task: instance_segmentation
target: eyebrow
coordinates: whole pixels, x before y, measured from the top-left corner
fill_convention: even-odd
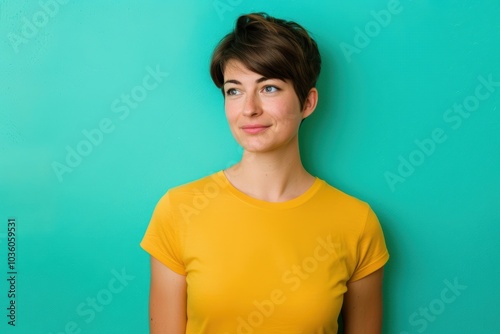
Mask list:
[[[242,83],[237,80],[232,79],[224,82],[223,86],[228,83],[234,83],[232,84],[242,85],[240,84]],[[270,79],[272,78],[262,77],[258,79],[257,78],[256,83],[260,83],[268,80],[272,80]]]

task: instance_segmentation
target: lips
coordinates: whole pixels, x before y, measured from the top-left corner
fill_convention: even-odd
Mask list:
[[[256,124],[248,124],[250,125],[245,125],[240,128],[247,133],[252,134],[256,134],[264,131],[271,126],[268,125]]]

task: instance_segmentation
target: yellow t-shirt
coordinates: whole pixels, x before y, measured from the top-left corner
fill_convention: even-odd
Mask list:
[[[141,245],[145,250],[172,270],[187,277],[187,333],[243,334],[270,333],[290,334],[337,333],[337,321],[346,289],[346,283],[358,280],[382,267],[389,258],[380,224],[368,205],[334,188],[318,177],[308,190],[297,198],[284,202],[267,202],[253,198],[243,193],[230,184],[222,170],[214,174],[188,184],[171,189],[163,196],[157,205]]]

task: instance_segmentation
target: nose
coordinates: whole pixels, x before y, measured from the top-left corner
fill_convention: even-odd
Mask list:
[[[245,102],[244,102],[242,114],[245,116],[252,117],[260,115],[262,112],[259,97],[254,94],[248,94],[245,98]]]

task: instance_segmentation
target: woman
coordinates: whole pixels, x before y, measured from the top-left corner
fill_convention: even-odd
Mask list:
[[[220,42],[213,54],[210,70],[213,81],[224,95],[226,116],[233,135],[244,150],[241,161],[227,169],[193,182],[169,190],[158,203],[141,246],[151,255],[150,333],[338,333],[337,319],[342,310],[345,333],[380,333],[382,314],[382,284],[383,268],[389,257],[379,223],[369,205],[339,191],[306,171],[301,162],[299,151],[298,132],[301,122],[314,111],[318,100],[318,92],[315,88],[321,65],[320,55],[315,42],[301,26],[263,14],[252,14],[239,17],[235,29]]]

